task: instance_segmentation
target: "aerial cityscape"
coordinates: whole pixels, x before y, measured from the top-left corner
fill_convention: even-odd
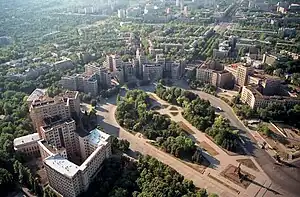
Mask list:
[[[7,197],[212,197],[300,197],[300,2],[296,0],[76,0],[49,0],[45,1],[31,0],[0,1],[0,196]]]

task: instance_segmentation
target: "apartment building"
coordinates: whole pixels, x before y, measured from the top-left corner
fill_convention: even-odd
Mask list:
[[[237,68],[237,71],[235,81],[237,85],[242,86],[246,85],[247,84],[249,75],[253,72],[253,68],[249,66],[243,64],[239,64]]]
[[[76,113],[78,116],[80,113],[80,105],[79,92],[77,91],[72,91],[68,90],[64,93],[60,94],[61,98],[62,96],[64,100],[65,101],[67,106],[69,106],[71,114],[74,113]]]
[[[61,82],[59,82],[64,89],[73,90],[73,91],[78,90],[77,80],[78,76],[76,73],[75,75],[69,76],[63,76],[60,81]]]
[[[268,96],[264,95],[259,91],[260,87],[256,85],[250,85],[246,86],[243,86],[241,94],[241,101],[246,104],[250,106],[252,109],[261,108],[267,107],[270,103],[274,103],[281,104],[289,106],[292,106],[296,104],[300,104],[300,99],[299,97],[279,96],[278,95],[272,96]]]
[[[94,129],[85,135],[77,137],[79,141],[80,147],[80,152],[84,161],[80,166],[76,165],[59,154],[53,154],[44,159],[44,163],[47,174],[49,181],[50,186],[52,187],[61,194],[66,197],[76,197],[82,192],[88,189],[88,187],[99,170],[105,158],[108,158],[111,154],[111,144],[110,135],[107,134],[97,129]]]
[[[13,143],[14,145],[14,149],[15,151],[24,153],[27,156],[32,156],[36,157],[40,155],[39,149],[38,146],[38,142],[40,139],[40,137],[38,133],[33,133],[35,134],[31,134],[17,138],[15,138]]]
[[[63,98],[58,96],[53,98],[52,98],[45,96],[41,98],[33,101],[29,109],[31,119],[35,128],[41,136],[40,129],[41,126],[45,126],[45,124],[44,119],[47,118],[55,116],[59,116],[63,119],[67,119],[71,117],[70,110],[70,109],[68,105]]]
[[[163,72],[164,66],[162,64],[154,63],[147,63],[149,64],[145,64],[141,65],[143,66],[143,80],[157,80],[162,78],[163,76]]]
[[[60,70],[65,70],[74,68],[75,66],[71,60],[72,59],[66,58],[65,58],[62,60],[54,63],[54,65],[53,65],[55,69]]]
[[[41,98],[39,97],[42,97],[46,95],[46,89],[38,89],[38,88],[34,90],[28,97],[26,101],[28,105],[29,108],[31,104],[34,100]]]
[[[44,120],[46,126],[42,126],[40,130],[42,139],[43,139],[55,147],[60,148],[64,147],[66,150],[69,156],[75,155],[78,151],[76,145],[77,141],[76,132],[76,124],[74,120],[72,119],[62,119],[58,116],[53,116],[55,117],[48,118]]]
[[[62,157],[66,159],[68,158],[67,152],[66,148],[62,147],[59,148],[55,146],[50,144],[45,140],[39,140],[38,143],[39,150],[42,160],[43,160],[52,155],[54,155],[58,154]]]
[[[264,55],[263,53],[263,57],[262,62],[269,65],[273,65],[278,61],[278,57],[270,54],[265,53]]]
[[[223,88],[228,86],[232,84],[233,82],[233,75],[229,72],[227,70],[223,70],[223,66],[220,64],[214,61],[208,61],[210,62],[205,62],[204,64],[197,67],[196,72],[196,79],[197,79],[202,82],[210,84],[214,86]]]

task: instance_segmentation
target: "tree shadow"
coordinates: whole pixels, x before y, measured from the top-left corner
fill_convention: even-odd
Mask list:
[[[210,164],[210,167],[214,169],[217,168],[218,165],[220,165],[220,161],[215,158],[207,153],[208,152],[202,151],[203,156],[207,159],[205,160],[208,160]]]

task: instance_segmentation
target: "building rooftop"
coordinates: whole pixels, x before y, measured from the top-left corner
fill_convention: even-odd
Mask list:
[[[103,132],[98,129],[95,129],[91,131],[90,132],[88,136],[87,134],[87,138],[90,143],[96,145],[100,145],[104,143],[106,143],[110,136],[110,135],[107,134]]]
[[[79,92],[78,91],[74,91],[68,90],[66,92],[61,94],[61,96],[69,98],[76,98],[78,96]]]
[[[44,140],[40,142],[43,146],[53,154],[61,153],[62,152],[66,152],[66,149],[62,147],[60,148],[56,148],[58,147],[52,146],[53,145],[46,143],[48,142]]]
[[[66,119],[61,119],[61,117],[59,116],[55,116],[47,118],[46,119],[45,117],[44,122],[46,126],[43,126],[43,129],[46,130],[49,128],[51,128],[55,126],[66,122],[67,123],[74,122],[74,120],[70,118]]]
[[[44,163],[50,167],[51,168],[63,175],[67,176],[71,178],[79,171],[79,167],[75,164],[59,155],[60,154],[58,154],[50,156],[44,160]]]
[[[37,89],[39,88],[36,89],[31,93],[27,99],[27,102],[31,102],[44,96],[45,96],[46,92],[46,89]]]
[[[35,134],[31,134],[17,138],[14,139],[14,147],[15,147],[26,144],[35,142],[39,140],[40,140],[40,138],[38,134],[39,133],[33,133]]]

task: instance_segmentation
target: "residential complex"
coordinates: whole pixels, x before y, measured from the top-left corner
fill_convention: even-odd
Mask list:
[[[88,189],[90,183],[101,168],[102,162],[111,155],[111,141],[109,135],[97,129],[88,132],[81,127],[79,122],[76,123],[72,116],[80,118],[80,103],[77,91],[68,91],[53,98],[46,96],[48,95],[39,94],[39,90],[35,90],[29,97],[32,101],[29,108],[30,116],[37,131],[36,133],[14,139],[14,148],[17,152],[21,152],[28,156],[32,156],[36,157],[40,155],[43,161],[49,183],[49,185],[63,196],[68,197],[75,197],[84,191]]]
[[[243,86],[241,94],[241,101],[244,103],[249,105],[252,109],[261,108],[267,107],[270,103],[280,104],[288,106],[294,106],[292,105],[300,104],[300,97],[273,95],[274,96],[269,96],[263,95],[261,88],[259,85],[250,85],[246,86]]]
[[[223,69],[223,66],[219,63],[215,61],[208,61],[200,65],[196,70],[196,79],[204,83],[206,83],[210,84],[214,86],[223,88],[227,87],[231,85],[233,81],[233,74]]]

